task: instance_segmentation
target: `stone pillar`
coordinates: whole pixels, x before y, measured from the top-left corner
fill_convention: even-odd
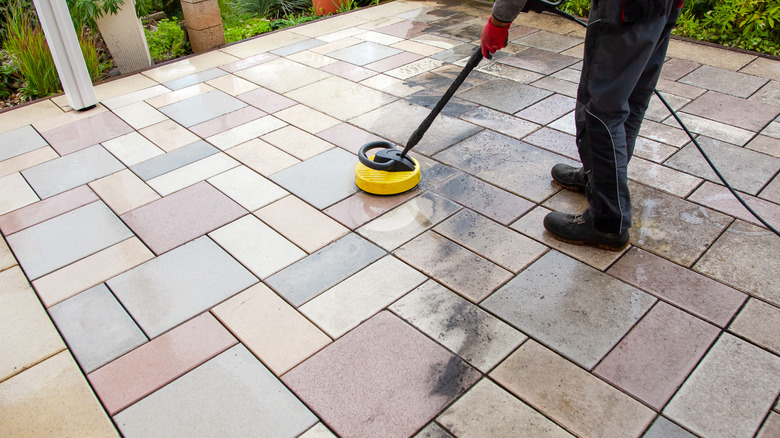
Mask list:
[[[181,4],[188,35],[191,46],[194,53],[198,53],[210,50],[216,48],[225,43],[224,32],[219,8],[217,0],[181,0]]]
[[[135,12],[135,0],[125,0],[116,14],[104,13],[97,21],[98,28],[116,65],[122,74],[134,72],[150,67],[152,63],[143,27]]]

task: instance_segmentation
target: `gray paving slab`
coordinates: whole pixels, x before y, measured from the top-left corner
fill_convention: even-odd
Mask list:
[[[473,303],[479,302],[511,278],[513,273],[435,232],[428,231],[403,246],[394,252],[396,256],[413,266]]]
[[[428,109],[418,105],[414,105],[406,101],[397,101],[350,120],[354,124],[367,131],[387,139],[401,147],[406,146],[411,135],[430,113]],[[414,151],[428,155],[431,155],[446,148],[459,141],[472,135],[482,129],[478,126],[446,115],[440,115],[431,126],[425,135],[415,147]]]
[[[48,145],[48,144],[32,126],[27,125],[16,129],[2,133],[3,146],[0,150],[0,161],[3,161]]]
[[[94,287],[56,305],[49,309],[51,316],[83,370],[88,373],[146,342],[147,338],[106,286],[102,283]]]
[[[695,438],[696,436],[664,417],[659,416],[641,438]]]
[[[592,369],[650,308],[657,299],[643,292],[556,251],[550,251],[508,283],[485,300],[480,305],[520,330],[587,369]]]
[[[217,68],[213,68],[190,75],[161,84],[174,91],[211,80],[228,74],[224,71]]]
[[[434,281],[429,280],[392,305],[389,309],[484,373],[490,370],[526,339],[525,335]]]
[[[131,166],[130,169],[143,180],[148,180],[197,161],[220,151],[205,141],[199,141],[189,145],[178,148],[172,151]]]
[[[558,53],[562,52],[584,42],[583,39],[579,38],[552,32],[541,30],[514,40],[515,43],[522,44],[531,47]]]
[[[358,189],[355,183],[355,166],[358,162],[355,156],[339,148],[334,148],[321,154],[273,174],[270,179],[292,193],[319,209],[325,208],[355,193]]]
[[[393,48],[372,42],[368,41],[328,53],[329,57],[360,66],[366,65],[397,54],[401,53],[401,50]]]
[[[394,249],[434,226],[460,209],[458,205],[448,199],[429,192],[427,192],[410,200],[378,218],[359,228],[357,232],[363,236],[389,251]]]
[[[733,220],[731,217],[646,186],[629,182],[629,187],[632,199],[632,224],[630,242],[634,245],[685,266],[690,267],[710,246]]]
[[[185,127],[190,127],[232,112],[247,106],[248,104],[219,90],[215,90],[202,94],[159,108],[160,113],[161,112]]]
[[[507,225],[514,221],[527,211],[534,207],[533,203],[516,195],[487,183],[468,174],[461,174],[431,189],[436,193],[490,218],[502,224]]]
[[[7,237],[8,243],[29,278],[33,280],[47,274],[131,237],[132,233],[106,205],[101,202],[94,202],[18,232]]]
[[[780,358],[754,345],[728,334],[724,334],[710,351],[663,411],[664,415],[681,424],[699,435],[716,437],[725,436],[752,436],[761,425],[765,415],[775,401],[780,387]],[[718,414],[726,411],[728,415]]]
[[[125,437],[172,436],[181,435],[192,436],[238,436],[251,435],[257,437],[296,437],[317,423],[317,417],[242,345],[237,345],[214,358],[116,415],[114,420]]]
[[[458,95],[460,98],[474,102],[483,106],[507,113],[514,114],[542,100],[553,94],[552,92],[506,79],[496,79],[476,86]]]
[[[322,45],[327,42],[320,40],[314,38],[305,40],[270,51],[269,53],[279,56],[288,56],[297,53]]]
[[[158,336],[185,321],[201,313],[259,281],[256,277],[207,237],[202,237],[164,254],[109,280],[107,284],[136,322],[150,339]]]
[[[769,81],[765,78],[704,65],[679,79],[679,82],[743,98],[747,98]]]
[[[555,72],[571,66],[580,61],[580,59],[565,55],[553,53],[549,51],[535,48],[530,48],[521,52],[514,56],[500,58],[500,62],[524,69],[543,74],[551,74]]]
[[[771,157],[764,154],[706,137],[698,137],[697,141],[716,167],[724,177],[735,189],[755,195],[769,182],[780,169],[780,158]],[[664,162],[665,165],[678,170],[689,173],[722,185],[720,180],[694,144],[689,144]]]
[[[534,201],[539,202],[555,193],[558,189],[550,177],[550,169],[558,162],[576,165],[574,161],[514,139],[489,131],[483,131],[435,155],[435,158],[508,191]]]
[[[521,139],[527,135],[539,129],[540,125],[519,118],[511,115],[480,106],[475,107],[459,117],[469,122],[518,139]]]
[[[22,174],[41,199],[44,199],[88,183],[95,180],[119,171],[125,168],[123,164],[101,146],[96,145],[24,170]]]
[[[736,220],[693,267],[694,270],[723,282],[733,287],[765,300],[780,307],[780,290],[777,286],[780,282],[777,256],[780,252],[780,238],[765,229]]]
[[[344,237],[273,275],[264,281],[290,303],[297,307],[360,270],[386,254],[382,249],[354,233],[351,233]]]
[[[757,132],[762,130],[780,114],[780,107],[768,105],[712,91],[707,92],[683,107],[685,112]]]

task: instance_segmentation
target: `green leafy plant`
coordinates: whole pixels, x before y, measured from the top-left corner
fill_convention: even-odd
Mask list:
[[[185,33],[175,16],[172,20],[162,19],[157,23],[157,27],[150,30],[145,30],[147,42],[152,60],[156,62],[164,61],[186,55],[189,51],[189,43],[185,41]]]
[[[311,0],[238,0],[238,8],[243,12],[255,16],[273,19],[278,19],[300,13],[311,9]]]
[[[301,15],[290,15],[272,22],[272,26],[273,30],[281,29],[297,25],[316,20],[322,17],[314,15],[299,14]]]
[[[272,23],[266,19],[260,18],[250,18],[245,20],[241,20],[228,27],[223,25],[225,37],[227,43],[238,41],[273,30],[272,29]]]
[[[674,33],[678,35],[734,47],[766,53],[773,55],[780,55],[780,26],[776,25],[780,19],[780,0],[740,0],[698,1],[694,0],[686,3]]]
[[[20,73],[6,52],[3,52],[0,58],[0,98],[5,98],[12,94],[17,89],[22,86]]]
[[[563,11],[576,16],[582,17],[586,17],[589,15],[590,5],[590,0],[566,0],[559,8]]]
[[[46,96],[60,91],[60,83],[52,56],[49,50],[44,34],[32,12],[28,10],[24,10],[21,4],[17,2],[6,16],[7,24],[7,33],[4,48],[8,53],[10,57],[24,79],[24,84],[20,90],[27,97],[34,98]]]

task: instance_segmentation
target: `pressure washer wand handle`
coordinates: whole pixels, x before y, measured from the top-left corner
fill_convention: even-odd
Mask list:
[[[401,159],[405,157],[408,151],[417,145],[438,115],[470,73],[480,62],[483,58],[481,46],[478,46],[475,51],[469,59],[465,67],[436,105],[432,111],[410,137],[405,148],[400,155]]]

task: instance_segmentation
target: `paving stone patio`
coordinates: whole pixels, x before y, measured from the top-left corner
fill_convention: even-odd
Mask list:
[[[275,32],[96,85],[99,106],[86,112],[73,111],[62,94],[0,113],[0,383],[0,435],[12,437],[334,437],[779,437],[780,429],[780,240],[736,202],[657,98],[653,97],[629,170],[634,217],[629,248],[612,252],[560,243],[544,231],[541,218],[551,210],[577,212],[585,208],[584,196],[561,189],[548,175],[553,163],[577,164],[573,113],[584,33],[578,25],[551,14],[522,14],[512,27],[509,47],[479,64],[412,154],[420,161],[423,179],[414,191],[386,198],[362,193],[353,182],[358,147],[379,138],[402,146],[474,52],[491,3],[479,1],[398,0]],[[737,191],[774,227],[780,227],[780,60],[673,39],[658,87]]]

